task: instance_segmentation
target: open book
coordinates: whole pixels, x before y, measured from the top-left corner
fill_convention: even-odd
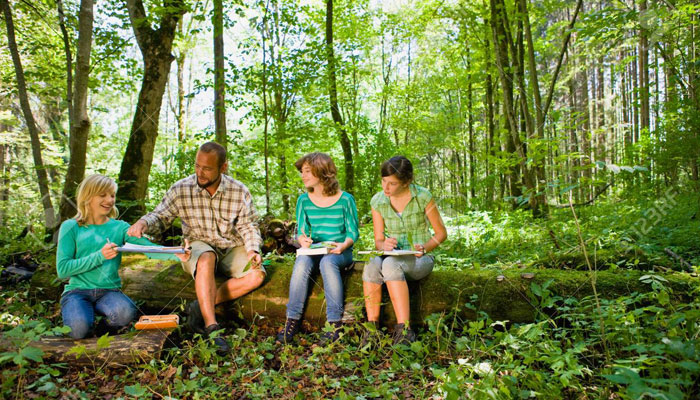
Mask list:
[[[179,254],[184,254],[185,252],[184,247],[174,247],[152,246],[137,245],[129,243],[125,243],[123,247],[117,247],[117,252],[142,253],[156,253]]]
[[[372,251],[358,251],[358,254],[362,255],[363,254],[372,254],[388,256],[394,256],[413,255],[417,255],[423,252],[412,250],[394,250],[388,251],[374,250]]]
[[[313,244],[308,248],[300,248],[296,250],[296,256],[303,255],[322,255],[329,254],[329,251],[335,247],[331,242],[322,242]]]

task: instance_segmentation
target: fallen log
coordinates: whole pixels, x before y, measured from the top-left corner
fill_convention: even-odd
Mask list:
[[[514,322],[529,322],[535,319],[540,309],[531,289],[533,283],[541,286],[551,280],[548,290],[558,296],[582,298],[593,294],[588,271],[548,269],[529,266],[524,268],[449,271],[437,269],[422,281],[408,283],[411,294],[411,318],[414,323],[423,323],[430,314],[449,312],[456,309],[465,317],[474,319],[478,311],[485,311],[493,320],[508,320]],[[142,256],[124,256],[121,272],[124,293],[141,304],[142,308],[159,314],[178,309],[182,302],[196,299],[192,277],[183,272],[179,263],[149,260]],[[279,257],[266,266],[268,273],[263,286],[225,307],[226,312],[242,316],[250,321],[257,317],[284,321],[288,294],[288,286],[292,270],[292,260]],[[652,286],[639,280],[648,272],[634,270],[597,271],[597,290],[600,296],[610,299],[636,292],[649,292]],[[351,270],[344,274],[346,321],[361,320],[363,307],[362,286],[362,262],[358,261]],[[56,275],[55,268],[43,264],[32,277],[32,293],[39,299],[58,299],[62,291],[62,285],[55,285]],[[315,277],[304,318],[313,324],[325,323],[325,303],[321,275]],[[685,273],[662,274],[676,297],[686,297],[698,280]],[[387,306],[383,307],[382,321],[391,327],[396,319],[387,298]],[[465,306],[469,301],[474,309]],[[225,279],[220,277],[219,284]],[[476,300],[470,300],[476,294]]]
[[[26,345],[42,350],[44,361],[62,362],[69,363],[74,366],[88,366],[95,369],[105,366],[117,366],[146,363],[152,359],[159,357],[165,342],[171,330],[142,330],[119,335],[111,336],[108,345],[98,345],[99,337],[76,340],[67,338],[54,337],[44,338],[37,341],[33,341]],[[0,348],[12,348],[12,344],[3,338],[0,342]]]

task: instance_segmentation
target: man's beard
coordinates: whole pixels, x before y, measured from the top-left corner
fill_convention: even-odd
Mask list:
[[[212,180],[208,181],[204,184],[200,184],[199,179],[198,177],[197,179],[197,184],[200,188],[201,189],[205,189],[219,182],[221,178],[221,174],[219,174],[215,180]]]

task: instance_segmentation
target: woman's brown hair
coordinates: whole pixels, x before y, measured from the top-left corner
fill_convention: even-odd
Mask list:
[[[300,173],[304,164],[308,164],[311,169],[312,174],[319,179],[323,187],[323,194],[326,196],[333,196],[339,191],[339,184],[337,178],[337,169],[331,157],[327,154],[318,152],[314,152],[306,155],[297,160],[294,165]],[[313,188],[308,188],[309,192],[313,192]]]

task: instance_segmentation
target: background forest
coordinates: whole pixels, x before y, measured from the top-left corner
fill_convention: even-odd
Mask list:
[[[527,267],[588,270],[595,290],[597,270],[641,270],[647,290],[604,301],[559,297],[550,281],[531,287],[533,308],[563,307],[564,323],[543,317],[532,324],[510,326],[478,313],[474,322],[451,316],[452,326],[429,319],[421,345],[392,355],[372,355],[357,359],[351,347],[334,354],[287,349],[272,361],[315,374],[315,363],[328,364],[323,380],[308,380],[271,369],[267,361],[243,354],[235,376],[219,370],[215,361],[189,364],[164,379],[161,371],[181,362],[177,352],[151,366],[157,385],[137,373],[103,372],[83,387],[60,383],[85,372],[41,364],[30,352],[0,353],[0,362],[14,366],[2,375],[4,395],[81,396],[116,378],[111,395],[154,395],[178,385],[182,398],[196,390],[215,398],[226,381],[242,383],[232,397],[352,396],[363,392],[369,397],[549,397],[555,398],[642,397],[689,398],[699,394],[698,316],[697,267],[699,263],[700,157],[700,4],[695,0],[567,0],[412,1],[342,0],[108,0],[2,0],[0,49],[0,259],[6,265],[28,251],[39,260],[51,263],[53,235],[62,221],[76,214],[72,204],[78,183],[88,174],[101,172],[117,179],[120,217],[130,222],[155,206],[172,183],[192,173],[196,148],[207,139],[226,145],[230,156],[229,173],[251,188],[259,214],[292,219],[297,196],[304,191],[293,164],[301,155],[316,150],[331,154],[339,168],[341,187],[356,197],[363,227],[362,245],[371,245],[369,200],[380,188],[379,164],[400,153],[414,161],[417,183],[431,189],[451,235],[437,253],[437,270],[476,271]],[[32,296],[27,286],[3,287],[2,329],[27,338],[60,324],[55,303],[19,301]],[[265,352],[272,343],[252,327],[237,344]],[[680,290],[669,283],[670,275],[682,273],[692,283]],[[185,340],[185,351],[206,351]]]

